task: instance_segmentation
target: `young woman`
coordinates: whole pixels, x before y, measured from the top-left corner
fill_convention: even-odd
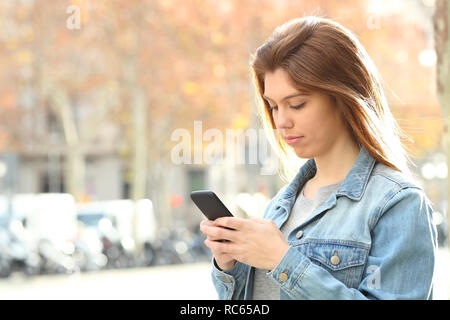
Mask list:
[[[202,221],[200,228],[207,237],[205,243],[212,251],[214,258],[212,277],[220,299],[431,299],[437,233],[432,221],[431,203],[409,169],[410,161],[401,141],[403,135],[389,109],[377,71],[367,53],[353,34],[341,25],[327,19],[315,17],[305,17],[292,20],[277,28],[269,39],[257,50],[252,62],[255,84],[261,99],[262,118],[269,129],[269,140],[274,141],[283,163],[287,163],[291,154],[309,160],[297,171],[289,184],[281,189],[268,205],[262,219],[221,218],[214,221]]]

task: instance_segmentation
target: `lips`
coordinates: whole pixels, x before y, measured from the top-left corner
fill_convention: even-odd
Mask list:
[[[284,138],[287,144],[292,145],[296,143],[301,140],[304,136],[287,136]]]

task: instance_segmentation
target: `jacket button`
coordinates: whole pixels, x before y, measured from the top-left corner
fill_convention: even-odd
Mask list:
[[[338,255],[337,254],[337,250],[336,250],[330,260],[331,264],[335,266],[339,264],[340,263],[340,259]]]
[[[286,282],[288,279],[288,272],[287,270],[283,272],[278,275],[278,279],[282,282]]]
[[[227,283],[231,283],[232,282],[231,279],[227,278],[229,277],[221,276],[220,279],[225,282]]]
[[[299,230],[296,234],[296,238],[298,239],[302,238],[303,234],[303,230]]]

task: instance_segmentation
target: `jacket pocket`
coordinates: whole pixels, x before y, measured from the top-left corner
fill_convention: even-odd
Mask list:
[[[343,240],[315,239],[310,241],[309,245],[307,247],[307,256],[312,262],[324,268],[334,277],[345,284],[348,288],[357,288],[361,280],[368,254],[369,246],[366,244],[353,241]]]

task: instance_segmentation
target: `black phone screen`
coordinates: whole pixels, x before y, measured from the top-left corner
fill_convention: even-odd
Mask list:
[[[206,217],[210,220],[214,220],[220,217],[233,216],[231,213],[214,192],[209,190],[199,190],[191,192],[191,198],[196,205]]]

